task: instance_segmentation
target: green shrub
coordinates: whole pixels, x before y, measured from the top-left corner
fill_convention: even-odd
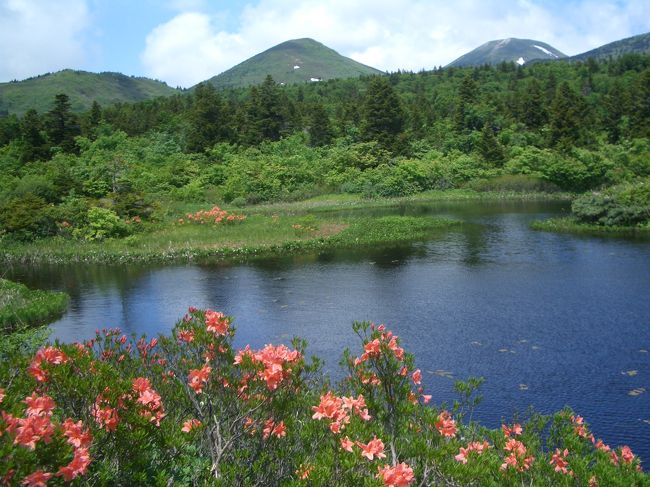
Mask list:
[[[13,238],[23,241],[30,241],[38,238],[50,236],[56,234],[57,230],[55,208],[40,197],[28,193],[24,197],[12,199],[6,204],[0,207],[0,228]]]
[[[482,179],[473,181],[468,184],[468,187],[477,191],[485,192],[494,191],[531,192],[556,192],[560,189],[555,185],[538,177],[521,174],[515,175],[505,175],[499,176],[489,179]]]
[[[87,223],[84,227],[78,228],[73,231],[73,236],[91,241],[102,240],[107,238],[120,237],[124,236],[128,234],[128,228],[125,222],[121,220],[117,214],[113,210],[99,207],[93,207],[88,210],[87,217]]]
[[[650,178],[638,182],[621,184],[600,192],[594,192],[583,195],[576,199],[572,205],[572,212],[579,222],[608,226],[631,226],[647,224],[650,220]]]

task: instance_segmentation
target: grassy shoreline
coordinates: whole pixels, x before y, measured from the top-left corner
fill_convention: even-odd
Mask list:
[[[461,201],[534,201],[567,200],[568,194],[520,193],[511,192],[485,193],[468,190],[434,191],[401,198],[364,199],[356,195],[325,195],[300,202],[267,204],[231,210],[248,215],[246,221],[240,224],[221,226],[177,224],[179,217],[207,206],[197,204],[169,203],[163,222],[146,226],[139,232],[127,238],[88,242],[57,237],[24,244],[18,243],[6,243],[0,253],[0,261],[9,264],[37,264],[90,263],[103,264],[187,262],[200,260],[221,261],[228,260],[239,261],[261,257],[367,246],[385,245],[425,239],[436,230],[451,227],[460,223],[452,220],[428,217],[375,217],[355,215],[353,211],[397,207],[412,204]]]
[[[633,235],[646,236],[650,237],[650,227],[616,226],[606,226],[582,223],[578,222],[572,217],[565,217],[561,218],[554,218],[532,222],[530,226],[535,230],[550,232],[590,235],[615,236],[629,236]]]
[[[29,289],[25,285],[0,278],[0,336],[22,331],[28,328],[36,327],[48,324],[56,319],[66,311],[69,297],[64,293]]]

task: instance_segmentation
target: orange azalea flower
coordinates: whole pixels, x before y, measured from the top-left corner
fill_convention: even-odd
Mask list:
[[[403,360],[404,353],[404,349],[398,346],[397,343],[397,336],[393,336],[390,340],[389,344],[388,345],[389,349],[393,352],[394,356],[399,360]]]
[[[87,448],[77,448],[74,452],[73,460],[67,466],[61,467],[57,473],[57,476],[62,476],[66,482],[70,482],[80,475],[85,475],[88,467],[91,462],[89,452]]]
[[[203,424],[197,419],[191,419],[186,421],[185,421],[181,430],[183,432],[188,433],[197,428],[201,426]]]
[[[14,443],[25,447],[34,450],[37,442],[42,440],[46,443],[50,443],[54,430],[54,426],[51,422],[49,416],[29,416],[26,418],[17,420],[16,435]]]
[[[438,431],[442,436],[449,437],[453,437],[456,435],[457,429],[455,421],[451,417],[451,415],[446,411],[442,411],[438,416],[435,426]]]
[[[29,416],[51,416],[54,408],[55,404],[52,398],[46,395],[41,396],[37,396],[34,391],[31,396],[27,397],[24,401],[27,405],[26,414]]]
[[[353,447],[355,444],[354,442],[350,440],[348,436],[344,437],[346,438],[341,438],[340,442],[341,446],[341,448],[349,452],[353,452]]]
[[[318,406],[313,406],[314,413],[312,417],[314,419],[319,420],[323,418],[327,418],[332,419],[341,407],[343,402],[342,399],[336,396],[332,392],[328,392],[328,393],[320,397],[320,402]]]
[[[314,470],[314,466],[301,464],[295,473],[301,480],[305,480],[309,477],[310,473]]]
[[[414,384],[416,385],[420,385],[421,383],[421,379],[422,377],[420,369],[417,369],[417,370],[413,372],[412,376]]]
[[[507,437],[515,435],[516,436],[521,435],[523,431],[521,425],[517,423],[515,423],[510,427],[506,425],[502,425],[502,430],[505,436]]]
[[[82,421],[75,422],[68,417],[62,425],[64,430],[63,434],[67,437],[67,442],[75,448],[89,448],[92,439],[92,435],[88,429],[84,429]]]
[[[621,449],[621,459],[622,457],[624,463],[627,464],[631,464],[635,458],[635,456],[632,451],[628,446],[623,446]]]
[[[284,422],[282,421],[276,424],[272,419],[268,419],[265,423],[263,430],[263,438],[266,439],[272,435],[278,438],[282,438],[282,437],[286,436],[286,428]]]
[[[412,468],[407,463],[400,463],[392,467],[386,465],[382,468],[380,466],[377,477],[382,479],[386,487],[407,487],[412,484],[414,480],[414,476]]]
[[[39,470],[27,476],[21,481],[21,485],[27,485],[27,487],[47,487],[47,482],[52,476],[52,474]]]
[[[188,343],[192,342],[194,339],[194,333],[190,330],[180,330],[178,333],[178,339],[183,342]]]
[[[481,442],[470,442],[466,448],[461,447],[459,450],[459,454],[457,454],[454,458],[461,463],[466,464],[468,460],[469,453],[473,451],[480,455],[485,451],[490,448],[490,445],[485,441]]]
[[[567,469],[568,465],[566,459],[569,454],[569,450],[565,448],[564,451],[560,451],[560,449],[556,449],[556,452],[552,456],[552,458],[549,463],[555,467],[554,469],[556,472],[560,472],[564,474],[571,474],[571,472]]]
[[[228,332],[229,326],[229,319],[222,313],[211,310],[207,310],[205,313],[205,322],[207,330],[217,335],[225,336]]]
[[[357,446],[358,446],[362,449],[361,455],[372,461],[375,457],[380,458],[385,458],[384,449],[384,445],[381,439],[376,438],[376,435],[373,440],[369,441],[367,445],[360,442],[356,442]]]
[[[206,364],[200,369],[193,369],[189,371],[188,378],[188,383],[189,387],[193,389],[195,393],[199,394],[202,392],[204,384],[208,382],[209,375],[212,369]]]
[[[5,390],[2,388],[0,388],[0,402],[1,404],[5,396]]]

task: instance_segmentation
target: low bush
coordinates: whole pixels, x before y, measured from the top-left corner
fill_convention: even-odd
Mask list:
[[[499,192],[505,191],[520,192],[544,192],[548,193],[560,191],[557,186],[540,178],[528,175],[504,175],[493,178],[477,180],[469,183],[468,187],[477,191],[484,192],[496,191]]]
[[[584,419],[567,409],[551,416],[532,415],[526,423],[504,424],[500,430],[489,430],[463,418],[475,407],[478,379],[456,385],[462,399],[451,410],[430,405],[415,358],[401,347],[399,338],[383,326],[357,322],[352,327],[360,339],[355,351],[344,351],[345,380],[335,389],[319,372],[318,361],[306,361],[304,341],[294,340],[292,347],[268,345],[260,349],[233,347],[235,332],[230,319],[217,311],[190,309],[167,336],[150,339],[124,336],[119,329],[104,329],[86,343],[46,345],[31,356],[17,351],[0,364],[0,410],[0,478],[5,483],[36,485],[72,482],[119,485],[378,485],[390,486],[429,485],[583,485],[648,485],[638,459],[628,447],[613,448],[594,437]]]
[[[579,222],[608,226],[627,226],[646,225],[650,220],[650,179],[646,178],[637,182],[618,185],[599,192],[593,192],[585,194],[575,199],[572,205],[572,213]]]

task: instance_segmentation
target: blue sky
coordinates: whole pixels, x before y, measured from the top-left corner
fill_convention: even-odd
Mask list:
[[[292,38],[311,37],[358,61],[386,70],[430,68],[446,64],[466,52],[489,40],[511,37],[521,37],[544,41],[570,55],[622,38],[650,31],[650,0],[546,0],[457,0],[453,2],[436,0],[261,0],[248,2],[201,0],[0,0],[0,81],[19,79],[65,68],[99,71],[118,71],[131,75],[142,75],[160,79],[173,86],[190,86],[214,75],[273,45]]]

